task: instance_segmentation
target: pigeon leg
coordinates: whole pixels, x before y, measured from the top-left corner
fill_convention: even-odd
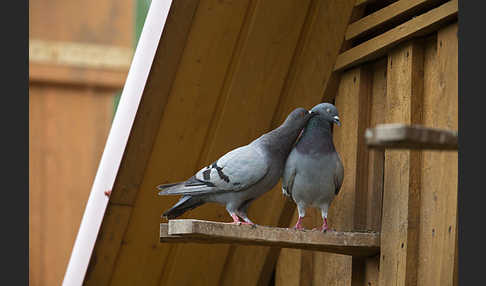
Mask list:
[[[240,225],[243,222],[241,222],[239,217],[234,213],[230,213],[230,214],[233,219],[234,220],[232,224]]]
[[[294,225],[294,229],[299,230],[304,230],[302,223],[303,219],[305,216],[305,206],[301,204],[299,204],[297,205],[298,209],[299,217],[295,226]]]
[[[320,231],[324,232],[328,231],[327,217],[328,209],[329,205],[323,205],[321,209],[321,213],[323,221],[323,225],[321,226]]]
[[[245,221],[240,223],[242,224],[253,225],[255,225],[248,217],[247,212],[250,202],[254,200],[248,200],[238,209],[236,210],[236,214],[244,220]]]

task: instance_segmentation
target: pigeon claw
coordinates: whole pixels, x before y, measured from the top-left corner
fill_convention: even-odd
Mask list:
[[[104,192],[105,196],[110,197],[112,190],[107,190]]]

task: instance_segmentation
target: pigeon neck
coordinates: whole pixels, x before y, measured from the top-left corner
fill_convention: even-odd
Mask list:
[[[292,128],[282,125],[277,128],[259,138],[260,142],[272,153],[277,155],[281,155],[284,159],[289,154],[293,146],[293,144],[297,138],[302,128]]]
[[[329,153],[335,151],[335,147],[333,143],[332,133],[333,135],[332,127],[332,123],[325,119],[317,116],[311,118],[308,123],[303,132],[302,136],[299,141],[296,147],[300,152],[307,153],[312,152],[325,153]]]

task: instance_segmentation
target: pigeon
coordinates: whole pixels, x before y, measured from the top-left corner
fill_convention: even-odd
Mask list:
[[[303,108],[295,108],[280,126],[256,139],[249,144],[235,149],[227,153],[211,164],[198,171],[194,176],[183,182],[159,185],[156,189],[160,190],[159,195],[182,195],[179,201],[171,208],[164,212],[162,216],[171,219],[175,218],[190,210],[208,202],[223,204],[233,220],[233,224],[254,224],[248,217],[247,213],[250,203],[258,197],[270,190],[277,184],[282,175],[285,161],[297,138],[308,121],[314,114]]]
[[[299,217],[294,229],[303,230],[302,221],[305,215],[306,208],[310,206],[320,209],[323,221],[323,226],[319,229],[324,232],[328,230],[327,219],[328,209],[333,199],[339,192],[343,181],[344,171],[341,159],[335,148],[333,141],[332,132],[334,123],[340,126],[340,121],[336,107],[329,103],[320,103],[312,108],[310,112],[318,114],[310,119],[304,128],[301,135],[287,158],[282,179],[282,190],[283,194],[293,199],[297,206]]]

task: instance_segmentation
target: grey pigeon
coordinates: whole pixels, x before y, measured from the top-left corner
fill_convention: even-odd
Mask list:
[[[187,211],[195,208],[207,202],[215,202],[226,206],[226,209],[233,219],[235,224],[254,224],[247,216],[248,207],[253,200],[270,190],[276,185],[282,175],[285,161],[302,129],[313,115],[304,108],[297,108],[290,113],[282,125],[256,139],[249,144],[235,149],[227,153],[211,164],[203,168],[186,181],[170,184],[158,185],[159,195],[182,195],[179,201],[171,208],[162,214],[169,219],[178,217]],[[238,218],[243,218],[243,222]]]
[[[321,231],[325,231],[328,229],[327,220],[328,209],[332,201],[339,191],[342,185],[344,172],[342,163],[339,155],[336,150],[333,141],[332,132],[333,122],[340,126],[340,121],[338,116],[338,112],[335,106],[329,103],[321,103],[312,108],[310,112],[318,114],[310,119],[287,159],[282,180],[282,188],[283,194],[292,198],[298,207],[299,218],[294,228],[301,230],[303,229],[302,223],[307,207],[311,206],[320,209],[323,220]]]

